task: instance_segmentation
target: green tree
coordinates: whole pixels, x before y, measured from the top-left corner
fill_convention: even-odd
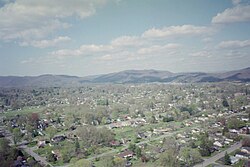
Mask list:
[[[87,148],[92,146],[96,146],[100,144],[107,146],[109,145],[110,141],[114,140],[114,135],[109,129],[105,128],[97,128],[94,126],[82,126],[84,127],[79,127],[77,130],[77,134],[79,137],[83,145],[81,146]]]
[[[37,129],[37,125],[39,120],[39,114],[37,113],[32,113],[28,115],[28,124],[32,126],[36,129]]]
[[[181,158],[185,163],[186,164],[189,166],[190,166],[201,161],[202,159],[200,153],[197,149],[193,149],[189,147],[185,147],[181,149],[179,155]]]
[[[140,147],[136,147],[135,149],[135,153],[138,159],[139,158],[142,156],[142,151]]]
[[[68,163],[73,156],[75,155],[74,152],[75,151],[74,148],[73,144],[71,145],[67,145],[61,148],[60,150],[62,157],[62,159],[64,163]]]
[[[34,127],[28,124],[27,123],[25,128],[27,131],[27,139],[28,141],[32,141],[33,137],[33,133],[35,129],[34,128]]]
[[[211,155],[211,151],[210,150],[213,144],[213,143],[209,138],[207,131],[206,133],[200,135],[199,138],[199,142],[200,152],[202,156],[207,156]]]
[[[231,165],[231,160],[229,155],[226,151],[224,158],[224,164],[227,165]]]
[[[222,131],[223,136],[230,131],[229,130],[227,127],[226,127],[224,127]]]
[[[57,131],[55,128],[50,126],[51,127],[46,128],[46,132],[48,135],[50,140],[56,135]]]
[[[153,124],[158,122],[156,120],[156,119],[154,115],[152,115],[149,121],[149,122]]]
[[[226,99],[225,97],[222,102],[222,105],[225,107],[229,107],[229,104],[227,100]]]
[[[62,154],[62,159],[64,163],[66,163],[70,162],[71,157],[68,153],[67,151],[63,151]]]
[[[106,156],[102,158],[102,167],[114,167],[114,163],[113,158],[112,156]]]
[[[164,117],[163,120],[163,122],[169,122],[174,121],[174,118],[172,117]]]
[[[165,139],[165,140],[162,147],[166,149],[166,151],[162,153],[161,154],[159,158],[160,165],[161,165],[165,167],[174,167],[179,166],[179,161],[178,157],[179,151],[179,146],[178,144],[174,138],[167,138],[169,139]]]
[[[229,129],[238,129],[245,126],[245,122],[244,122],[240,120],[235,117],[233,117],[234,118],[230,118],[228,121],[227,126]]]
[[[128,147],[128,149],[134,152],[135,152],[136,146],[134,143],[130,143]]]
[[[1,166],[12,166],[13,162],[16,158],[17,154],[16,156],[17,150],[12,148],[12,147],[9,146],[9,142],[8,140],[4,138],[0,138],[0,158]]]
[[[21,141],[22,137],[22,133],[21,133],[19,128],[15,128],[14,130],[13,128],[13,141],[15,145],[19,142]]]
[[[126,163],[125,159],[119,157],[115,157],[113,160],[114,166],[117,167],[124,167]]]
[[[193,164],[197,163],[202,161],[202,158],[200,153],[198,149],[191,149],[191,152],[190,153],[192,158]]]
[[[250,147],[250,137],[244,137],[242,141],[242,146],[245,147]]]
[[[47,160],[50,162],[55,162],[56,160],[54,154],[50,153],[49,153],[47,157]]]
[[[174,167],[179,166],[179,163],[177,158],[173,150],[166,150],[163,154],[162,152],[159,158],[160,165],[164,166],[165,167]]]
[[[190,153],[191,149],[189,147],[185,147],[181,149],[180,152],[180,156],[183,161],[189,166],[192,164],[191,154]]]
[[[106,117],[102,117],[101,122],[102,126],[103,125],[107,124],[107,118]]]
[[[78,139],[76,139],[75,146],[75,152],[78,152],[80,149],[80,145]]]

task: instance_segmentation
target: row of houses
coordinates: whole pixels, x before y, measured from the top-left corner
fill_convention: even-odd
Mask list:
[[[241,147],[241,148],[240,150],[236,152],[234,156],[230,156],[230,159],[232,164],[236,164],[238,162],[242,159],[249,162],[250,158],[250,147]]]
[[[132,119],[124,121],[116,122],[112,123],[106,126],[110,129],[119,128],[130,126],[133,127],[140,125],[143,125],[147,123],[145,119],[143,118],[135,118],[137,119]]]

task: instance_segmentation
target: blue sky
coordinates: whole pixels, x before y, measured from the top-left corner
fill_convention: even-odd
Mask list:
[[[225,71],[250,67],[250,0],[244,0],[120,0],[15,0],[0,0],[0,75],[21,75],[62,74],[82,76],[114,72],[131,69],[147,69],[166,70],[174,72],[185,72],[200,71],[204,72]]]

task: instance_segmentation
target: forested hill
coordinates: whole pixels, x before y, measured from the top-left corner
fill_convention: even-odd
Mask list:
[[[173,73],[168,71],[146,70],[130,70],[113,73],[94,76],[80,77],[75,76],[59,75],[52,75],[30,76],[26,76],[22,77],[18,76],[0,76],[0,87],[19,87],[34,86],[39,87],[62,86],[80,86],[87,83],[146,83],[157,82],[166,83],[171,82],[184,83],[207,82],[220,82],[224,81],[245,82],[250,82],[250,67],[244,69],[232,71],[217,73],[191,72],[193,73]]]

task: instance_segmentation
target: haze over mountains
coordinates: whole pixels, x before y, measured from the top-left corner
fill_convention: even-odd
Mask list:
[[[35,86],[39,87],[60,86],[79,86],[88,83],[150,83],[152,82],[169,83],[173,82],[182,83],[211,82],[233,81],[236,82],[250,82],[250,67],[244,69],[226,72],[220,73],[206,73],[202,72],[182,73],[173,73],[168,71],[146,70],[128,70],[115,73],[106,74],[93,76],[79,77],[75,76],[59,75],[52,75],[28,76],[21,77],[19,76],[0,76],[0,87],[20,87]]]

